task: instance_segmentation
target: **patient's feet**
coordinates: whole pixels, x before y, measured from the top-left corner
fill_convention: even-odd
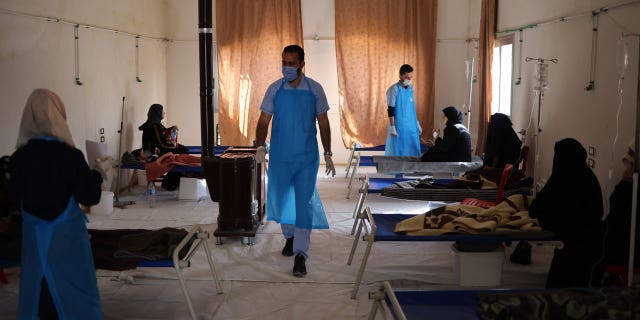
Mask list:
[[[287,238],[286,241],[284,248],[282,250],[282,255],[285,256],[293,256],[294,252],[293,251],[293,242],[294,238],[292,236],[291,238]]]
[[[304,256],[301,254],[297,254],[294,260],[293,275],[297,277],[304,277],[307,273]]]

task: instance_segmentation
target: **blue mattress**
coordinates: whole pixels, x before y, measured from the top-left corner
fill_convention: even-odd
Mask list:
[[[398,222],[414,216],[405,214],[372,214],[377,227],[377,231],[375,235],[374,241],[442,241],[483,243],[499,243],[507,241],[530,240],[552,240],[556,239],[553,233],[547,231],[537,232],[525,232],[521,231],[505,232],[490,232],[479,234],[459,234],[428,236],[414,236],[398,234],[394,232],[395,226]]]
[[[386,145],[381,145],[370,147],[363,147],[359,144],[356,144],[354,149],[356,150],[354,151],[385,151],[385,149]],[[428,149],[428,147],[424,144],[420,144],[421,152],[426,152]]]
[[[204,170],[202,166],[175,166],[169,171],[172,172],[204,172]],[[145,170],[145,166],[142,164],[124,164],[120,167],[123,169],[130,169]]]
[[[442,319],[442,320],[465,319],[480,319],[477,310],[477,292],[473,291],[403,291],[394,293],[407,319],[426,319],[428,314],[428,319],[433,320]],[[390,309],[395,319],[397,317],[391,307]],[[386,300],[387,304],[391,304],[387,295]]]

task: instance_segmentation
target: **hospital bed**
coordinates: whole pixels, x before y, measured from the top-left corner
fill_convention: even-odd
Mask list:
[[[348,191],[346,199],[349,199],[353,181],[355,175],[357,171],[358,167],[362,167],[367,166],[371,167],[376,165],[373,160],[373,156],[365,156],[361,154],[364,152],[384,152],[386,145],[381,145],[370,147],[364,147],[358,143],[355,143],[351,146],[347,162],[345,178],[349,178]],[[426,152],[428,148],[425,144],[421,144],[420,147],[422,153]]]
[[[210,271],[218,294],[222,294],[222,288],[210,253],[211,251],[208,244],[209,233],[203,230],[201,226],[197,225],[190,229],[186,235],[174,249],[170,260],[144,260],[137,263],[137,267],[155,267],[173,268],[176,272],[179,283],[192,319],[197,319],[191,298],[187,289],[185,280],[182,271],[185,268],[190,266],[191,260],[198,249],[203,248],[208,262]],[[21,262],[14,260],[6,260],[0,259],[0,268],[5,267],[19,267]],[[179,257],[179,252],[188,247],[186,255]]]
[[[542,288],[488,289],[474,290],[394,291],[389,282],[383,281],[378,289],[369,293],[369,298],[373,300],[368,319],[375,320],[378,310],[386,318],[387,312],[395,319],[403,320],[408,319],[457,320],[490,319],[635,319],[640,312],[638,295],[640,288],[632,287],[542,289]]]
[[[414,236],[398,234],[394,232],[396,224],[401,221],[414,216],[406,214],[372,214],[368,207],[358,213],[356,220],[358,227],[354,238],[347,265],[351,265],[361,235],[362,233],[362,240],[367,242],[367,244],[356,278],[352,292],[351,298],[355,299],[365,270],[372,247],[374,242],[390,241],[395,242],[412,241],[410,242],[437,241],[454,242],[468,247],[498,244],[509,241],[518,241],[522,240],[533,241],[555,241],[554,245],[562,246],[556,240],[553,234],[547,231],[537,232],[526,232],[522,231],[504,232],[494,232],[478,234],[458,234],[427,236]]]

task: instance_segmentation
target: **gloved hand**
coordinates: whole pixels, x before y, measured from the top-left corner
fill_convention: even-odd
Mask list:
[[[257,148],[255,155],[255,159],[257,163],[260,163],[265,162],[266,154],[267,153],[265,148],[262,146],[261,146]]]
[[[326,155],[324,156],[326,167],[325,173],[328,175],[331,173],[332,178],[336,173],[335,167],[333,163],[332,158],[330,155]]]
[[[395,126],[391,126],[390,128],[390,132],[391,136],[398,136]]]
[[[422,131],[422,127],[420,125],[419,121],[417,121],[417,125],[419,130],[419,135],[421,135],[423,130]]]

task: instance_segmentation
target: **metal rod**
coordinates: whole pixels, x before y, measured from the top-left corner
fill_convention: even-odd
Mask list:
[[[214,132],[213,87],[213,76],[212,72],[213,68],[212,49],[212,0],[198,0],[199,54],[200,76],[200,98],[201,138],[202,149],[201,154],[204,157],[214,157],[215,136]]]
[[[628,280],[627,284],[629,288],[633,282],[633,272],[635,265],[635,242],[636,226],[638,203],[637,195],[638,193],[638,183],[640,168],[639,158],[640,142],[640,127],[639,129],[640,121],[640,37],[638,40],[638,56],[639,58],[637,62],[638,66],[637,91],[636,104],[635,141],[633,179],[632,197],[631,218],[631,225],[629,253],[628,270]]]

